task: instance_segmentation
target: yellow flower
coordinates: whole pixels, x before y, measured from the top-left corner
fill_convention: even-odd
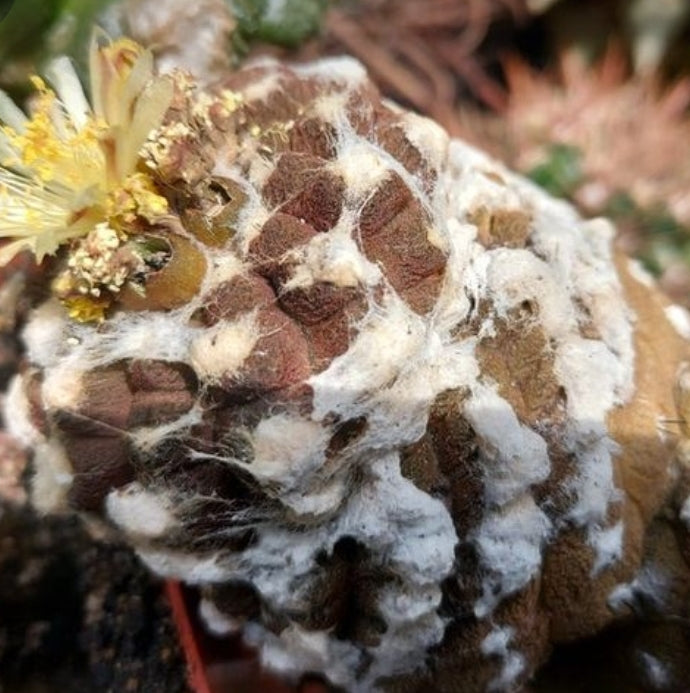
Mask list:
[[[15,239],[0,250],[0,265],[7,263],[19,251],[29,248],[40,262],[45,255],[54,253],[61,244],[87,234],[100,223],[106,222],[123,234],[138,217],[150,222],[167,212],[167,201],[158,194],[149,175],[137,171],[141,149],[150,133],[159,127],[172,100],[173,84],[169,79],[154,77],[152,54],[130,40],[104,41],[103,35],[94,35],[90,56],[90,77],[93,106],[89,105],[73,66],[67,58],[61,57],[51,63],[46,74],[50,88],[38,76],[32,80],[37,92],[28,118],[4,92],[0,94],[0,176],[0,236]]]

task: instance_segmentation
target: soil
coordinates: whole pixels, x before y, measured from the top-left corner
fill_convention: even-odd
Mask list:
[[[5,693],[81,693],[88,691],[127,693],[184,693],[188,691],[184,660],[161,584],[148,573],[130,550],[123,546],[94,541],[77,518],[39,517],[26,506],[5,503],[0,505],[0,692]]]

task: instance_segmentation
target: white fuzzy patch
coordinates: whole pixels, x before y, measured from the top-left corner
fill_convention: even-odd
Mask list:
[[[623,540],[624,526],[621,520],[614,525],[610,527],[591,531],[589,536],[589,540],[595,551],[595,561],[591,573],[593,577],[597,576],[600,572],[622,558],[623,552]]]
[[[625,607],[634,607],[637,600],[641,597],[649,604],[653,604],[658,610],[663,611],[669,591],[670,577],[660,566],[651,564],[644,564],[633,580],[629,583],[621,583],[612,590],[607,601],[608,605],[615,611],[619,611]]]
[[[183,575],[186,582],[193,584],[205,584],[223,581],[227,579],[228,571],[219,553],[202,556],[195,554],[186,554],[169,550],[139,547],[137,553],[144,563],[154,572],[164,577],[178,579]]]
[[[141,451],[146,452],[153,450],[158,444],[172,436],[182,433],[202,421],[202,407],[198,404],[177,419],[157,426],[141,427],[129,432],[129,437],[132,443]]]
[[[390,176],[388,157],[383,151],[371,143],[356,139],[353,145],[341,148],[337,161],[333,166],[334,172],[342,176],[346,185],[346,194],[350,203],[357,206],[362,202],[363,198],[373,194]]]
[[[630,275],[633,278],[639,283],[649,288],[654,287],[656,283],[653,276],[642,264],[639,260],[631,258],[627,260],[627,268]]]
[[[334,126],[337,133],[348,133],[350,129],[346,114],[346,110],[350,94],[349,92],[332,92],[327,94],[323,94],[315,99],[310,106],[308,114]],[[337,146],[337,142],[331,143]]]
[[[27,398],[22,377],[17,375],[11,381],[6,395],[3,402],[3,418],[7,432],[22,445],[28,448],[41,441],[43,437],[33,424],[30,415],[31,406]]]
[[[41,387],[41,392],[44,405],[47,409],[53,409],[76,410],[82,397],[81,378],[83,374],[68,367],[59,366],[47,372],[46,377]]]
[[[690,340],[690,312],[682,306],[676,305],[666,306],[665,311],[664,310],[667,319],[683,339]]]
[[[186,361],[190,342],[196,331],[187,326],[188,317],[196,306],[190,306],[180,310],[167,312],[122,312],[116,314],[97,330],[90,324],[81,324],[69,320],[63,307],[56,301],[50,300],[38,308],[24,330],[23,336],[30,361],[50,373],[55,369],[61,371],[60,379],[67,380],[70,372],[76,374],[124,359],[157,359],[165,361]],[[69,386],[61,385],[62,392],[69,391]]]
[[[325,82],[336,81],[342,83],[344,88],[354,91],[359,86],[366,81],[368,77],[365,69],[362,64],[352,58],[343,56],[339,57],[327,58],[316,63],[298,65],[293,68],[296,73],[304,77],[314,77]]]
[[[225,251],[222,255],[214,256],[213,265],[213,270],[212,274],[213,280],[216,284],[229,281],[234,278],[242,274],[245,270],[245,264],[233,253]]]
[[[124,487],[111,491],[106,498],[106,511],[111,520],[128,534],[151,539],[163,536],[167,532],[171,530],[177,523],[172,512],[170,500],[165,494],[153,492],[146,489],[137,482],[133,482]]]
[[[256,626],[250,632],[251,641],[261,645],[262,656],[267,665],[289,674],[310,670],[323,671],[335,683],[353,690],[369,690],[379,676],[411,670],[423,663],[426,650],[442,638],[445,625],[436,612],[441,600],[440,582],[452,568],[457,537],[450,517],[444,505],[421,491],[401,475],[397,455],[392,454],[367,463],[368,482],[350,489],[350,496],[339,515],[327,525],[296,533],[279,528],[263,530],[260,542],[246,551],[232,574],[233,578],[250,579],[269,604],[291,609],[309,609],[305,601],[317,555],[324,547],[330,552],[339,538],[345,536],[358,538],[384,566],[394,570],[398,581],[384,589],[377,605],[388,626],[378,646],[366,648],[373,660],[364,677],[358,681],[353,667],[343,664],[359,662],[362,653],[354,645],[336,640],[321,632],[306,632],[294,625],[282,632],[278,638]]]
[[[261,420],[252,435],[254,457],[248,469],[253,476],[279,493],[282,502],[298,514],[319,515],[334,510],[341,500],[344,489],[340,485],[321,488],[327,483],[320,473],[325,463],[326,450],[330,435],[329,431],[319,423],[305,420],[286,414],[278,414]]]
[[[474,429],[482,439],[485,449],[483,457],[486,486],[485,498],[490,505],[502,505],[512,501],[526,491],[530,486],[546,479],[550,471],[550,465],[546,443],[543,438],[532,430],[520,424],[514,411],[508,402],[501,398],[493,388],[481,385],[475,385],[465,408],[465,414]]]
[[[67,494],[73,480],[73,471],[64,449],[57,440],[53,439],[44,442],[39,442],[34,447],[34,474],[31,485],[31,499],[33,504],[39,512],[44,513],[59,512],[67,509]]]
[[[242,629],[243,623],[220,612],[213,602],[205,598],[200,601],[199,609],[199,613],[209,631],[213,634],[221,637],[233,635],[239,633]]]
[[[645,651],[640,651],[638,655],[646,675],[647,681],[652,687],[653,690],[662,691],[670,690],[673,678],[672,673],[668,665],[657,657]]]
[[[55,363],[56,355],[61,354],[66,343],[68,327],[64,308],[56,301],[48,301],[37,308],[33,313],[22,334],[23,340],[27,350],[27,356],[31,363],[44,368]]]
[[[496,626],[484,639],[481,644],[481,651],[485,656],[500,658],[502,662],[501,672],[489,683],[489,691],[512,691],[517,680],[525,667],[525,657],[518,652],[511,650],[509,646],[514,636],[515,632],[511,626],[501,627]]]
[[[57,439],[47,439],[32,424],[30,414],[30,404],[26,396],[22,379],[17,375],[11,382],[3,405],[3,415],[8,433],[27,448],[33,449],[33,462],[34,474],[31,481],[31,500],[35,508],[41,513],[60,512],[67,509],[67,495],[73,479],[73,471],[63,447]]]
[[[280,76],[278,72],[274,73],[267,72],[258,79],[254,80],[242,90],[242,95],[245,102],[250,103],[253,101],[260,101],[264,100],[275,90],[280,86]],[[275,65],[277,62],[267,57],[261,57],[252,63],[257,66],[264,66]]]
[[[685,523],[686,527],[690,530],[690,496],[688,496],[684,502],[681,508],[680,513],[680,519]]]
[[[449,143],[448,133],[440,126],[427,118],[408,112],[402,118],[407,138],[418,150],[426,161],[433,168],[445,166]]]
[[[327,631],[308,631],[293,623],[283,630],[278,637],[254,625],[249,625],[245,631],[248,643],[261,646],[262,661],[268,669],[284,676],[293,676],[304,671],[328,671],[330,680],[336,685],[346,686],[352,684],[352,672],[358,668],[362,655],[348,643],[334,639]],[[300,668],[296,670],[295,663],[299,663]],[[350,690],[358,691],[357,687]]]
[[[474,612],[480,619],[490,614],[502,599],[526,586],[532,578],[537,575],[541,566],[541,550],[548,537],[551,525],[547,517],[538,507],[530,495],[526,494],[511,504],[489,512],[475,534],[474,539],[483,564],[488,572],[483,582],[483,595],[475,602]]]
[[[372,286],[381,279],[381,273],[378,267],[367,259],[359,249],[351,233],[353,222],[351,218],[345,216],[328,234],[318,234],[302,248],[290,255],[299,262],[285,286],[285,290],[308,287],[317,282],[328,282],[340,287]]]
[[[234,322],[220,322],[208,329],[201,332],[190,345],[189,352],[189,359],[197,374],[203,381],[215,383],[224,378],[231,377],[240,370],[245,360],[249,357],[260,336],[260,332],[256,322],[256,317],[254,313],[247,313]]]
[[[613,480],[612,458],[617,449],[616,445],[604,432],[604,425],[600,424],[601,430],[598,434],[590,430],[592,424],[587,422],[583,430],[573,425],[572,441],[569,441],[577,455],[579,466],[579,475],[569,484],[577,493],[577,499],[567,516],[581,526],[587,526],[591,532],[598,533],[600,524],[605,521],[609,505],[620,500],[621,494],[615,487]],[[590,539],[590,544],[595,544],[597,539]],[[593,440],[589,444],[588,439]]]
[[[360,413],[370,407],[357,405],[364,392],[376,398],[379,391],[395,379],[403,365],[412,362],[424,348],[427,331],[423,320],[407,308],[403,302],[390,296],[382,309],[371,314],[360,326],[360,332],[345,353],[335,359],[326,370],[312,377],[309,381],[314,390],[314,417],[320,419],[330,412],[342,414],[343,418],[348,418],[355,412]]]

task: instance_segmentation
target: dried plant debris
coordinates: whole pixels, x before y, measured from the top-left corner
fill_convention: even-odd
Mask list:
[[[202,612],[215,633],[241,629],[268,668],[291,678],[312,671],[349,690],[515,690],[545,660],[554,644],[595,634],[631,611],[613,597],[642,579],[642,553],[654,517],[666,508],[682,533],[688,471],[659,420],[674,418],[673,386],[679,362],[688,356],[688,315],[667,304],[636,266],[611,251],[612,227],[603,220],[584,221],[575,211],[431,122],[382,99],[359,63],[342,57],[291,68],[268,60],[231,74],[209,90],[179,72],[163,78],[150,74],[147,53],[120,42],[94,47],[94,76],[117,105],[126,94],[134,123],[123,132],[103,101],[75,107],[76,84],[59,81],[56,95],[40,84],[38,108],[29,120],[3,99],[7,141],[19,163],[7,163],[5,203],[28,214],[39,191],[56,201],[55,225],[19,223],[4,233],[19,237],[5,254],[27,247],[42,256],[54,251],[52,297],[37,306],[24,331],[26,364],[11,386],[5,411],[10,430],[33,451],[32,501],[42,512],[77,510],[120,530],[154,572],[205,586]],[[20,147],[39,125],[55,140],[56,157],[74,137],[94,156],[93,171],[106,171],[102,186],[61,185],[55,194],[43,168]],[[42,103],[60,98],[65,111],[57,121]],[[167,107],[149,110],[148,97],[158,89]]]
[[[453,133],[459,133],[461,126],[455,110],[460,99],[470,94],[483,103],[499,109],[505,102],[505,92],[492,71],[497,65],[498,48],[485,40],[493,27],[501,24],[516,28],[528,18],[528,12],[523,0],[427,0],[422,13],[416,0],[357,0],[356,2],[334,3],[324,17],[316,48],[313,43],[306,43],[299,54],[306,56],[349,53],[365,64],[372,77],[386,94],[432,117]]]

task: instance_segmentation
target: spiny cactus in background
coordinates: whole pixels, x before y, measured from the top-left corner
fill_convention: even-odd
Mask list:
[[[690,253],[690,118],[687,111],[690,100],[690,81],[683,80],[666,87],[655,74],[631,75],[619,51],[611,49],[598,64],[590,65],[575,50],[562,53],[557,71],[535,71],[518,59],[509,60],[506,67],[509,99],[504,111],[498,116],[466,115],[465,122],[471,138],[554,193],[571,199],[587,214],[603,214],[617,220],[626,248],[641,258],[654,273],[661,276],[676,299],[687,302],[690,279],[686,276]]]

